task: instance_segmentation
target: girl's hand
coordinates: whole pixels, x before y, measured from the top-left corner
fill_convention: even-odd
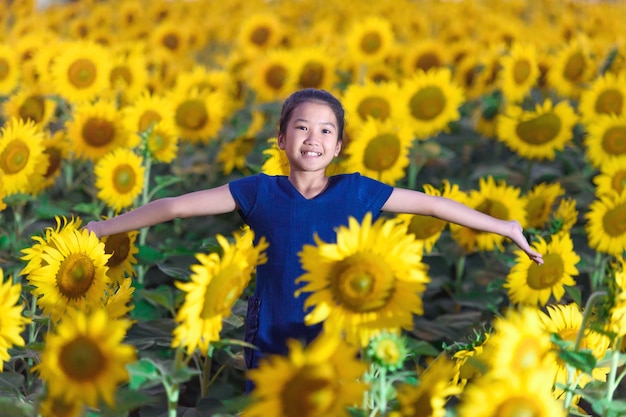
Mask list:
[[[514,243],[528,255],[530,259],[534,261],[536,264],[541,265],[544,263],[542,255],[531,248],[529,243],[523,233],[523,229],[518,221],[513,220],[510,221],[511,225],[511,229],[509,237]]]
[[[99,221],[91,221],[83,228],[85,229],[96,234],[96,235],[99,239],[101,237],[99,231]]]

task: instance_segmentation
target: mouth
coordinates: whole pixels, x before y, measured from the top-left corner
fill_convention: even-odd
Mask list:
[[[303,151],[300,153],[304,156],[308,156],[319,157],[323,154],[321,152],[307,151]]]

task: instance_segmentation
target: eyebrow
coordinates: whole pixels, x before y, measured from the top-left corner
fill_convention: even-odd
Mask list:
[[[301,118],[297,118],[299,119],[294,119],[294,122],[309,122],[309,120]],[[321,122],[321,124],[333,126],[331,127],[336,128],[335,124],[331,122]]]

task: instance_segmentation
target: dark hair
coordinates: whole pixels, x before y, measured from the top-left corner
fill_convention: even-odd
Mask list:
[[[345,115],[343,107],[339,100],[326,90],[311,88],[306,88],[292,93],[285,101],[282,107],[279,123],[279,132],[284,134],[288,123],[296,107],[301,104],[307,102],[318,102],[329,105],[336,117],[338,125],[338,138],[341,142],[343,136],[345,121]]]

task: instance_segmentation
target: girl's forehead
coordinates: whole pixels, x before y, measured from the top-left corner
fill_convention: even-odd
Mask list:
[[[322,102],[312,101],[308,101],[300,104],[294,109],[292,116],[292,120],[303,117],[309,118],[324,119],[328,119],[334,123],[336,123],[336,117],[331,107],[327,104]]]

